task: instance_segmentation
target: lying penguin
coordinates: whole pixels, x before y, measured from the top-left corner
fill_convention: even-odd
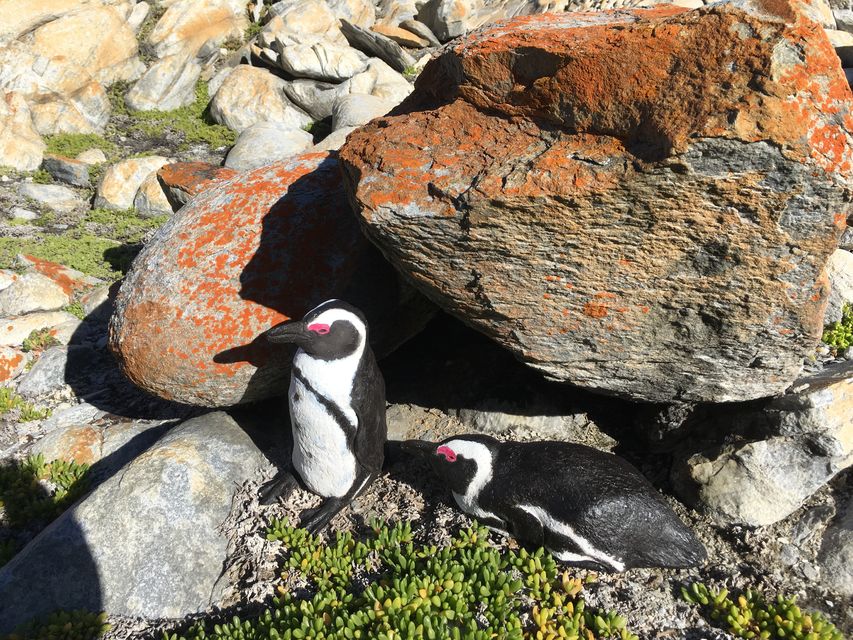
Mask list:
[[[616,456],[581,445],[564,442],[502,442],[485,435],[458,435],[438,443],[414,440],[402,443],[403,450],[425,458],[451,491],[460,508],[486,525],[512,533],[519,541],[547,548],[558,559],[577,566],[599,570],[620,572],[634,567],[690,567],[704,562],[706,551],[690,529],[685,526],[653,487],[633,466]]]
[[[339,300],[329,300],[307,313],[301,321],[290,321],[277,325],[265,333],[266,340],[275,343],[292,343],[298,346],[292,365],[289,392],[289,406],[293,436],[292,464],[306,488],[326,499],[320,508],[299,525],[314,533],[322,530],[336,514],[369,486],[382,470],[384,444],[387,436],[384,381],[368,342],[368,327],[364,315],[356,308]],[[261,489],[261,503],[268,504],[293,487],[293,478],[287,474],[280,474]]]

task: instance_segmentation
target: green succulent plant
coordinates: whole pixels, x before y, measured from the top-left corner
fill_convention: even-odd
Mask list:
[[[840,631],[819,612],[804,612],[797,606],[795,597],[786,597],[780,594],[774,600],[765,598],[760,591],[749,589],[739,594],[732,594],[726,589],[716,590],[701,583],[694,583],[688,587],[681,587],[682,598],[693,604],[701,605],[704,613],[713,623],[738,637],[750,639],[789,638],[796,640],[844,640]]]
[[[24,625],[11,634],[3,637],[3,640],[93,640],[105,634],[112,627],[107,622],[107,615],[103,613],[93,613],[81,610],[73,611],[59,611],[33,622]]]
[[[40,420],[51,414],[50,410],[46,408],[39,408],[32,404],[24,400],[24,398],[17,394],[11,389],[7,387],[0,387],[0,416],[13,410],[19,410],[18,417],[18,421],[25,422],[36,420]]]
[[[415,638],[488,640],[492,638],[521,639],[526,638],[592,640],[599,638],[635,639],[619,614],[586,607],[581,596],[583,582],[559,570],[552,556],[543,550],[502,551],[491,546],[487,529],[476,526],[460,531],[443,547],[416,543],[409,522],[387,526],[379,522],[371,522],[372,532],[365,540],[356,540],[351,533],[337,533],[329,542],[275,519],[267,531],[268,539],[281,541],[286,550],[282,578],[273,606],[258,617],[218,622],[198,622],[184,632],[164,633],[164,640],[237,639],[296,639],[309,638],[383,640]],[[307,591],[290,589],[285,586],[295,578],[308,584]]]
[[[24,352],[39,351],[46,349],[45,348],[59,344],[57,340],[52,334],[49,328],[35,329],[25,338],[22,344],[22,349]]]
[[[844,304],[842,310],[842,319],[826,326],[822,339],[824,343],[839,350],[843,350],[853,345],[853,305],[849,304]]]

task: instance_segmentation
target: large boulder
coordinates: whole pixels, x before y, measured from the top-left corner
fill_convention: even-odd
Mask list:
[[[267,463],[248,435],[225,413],[214,413],[192,419],[172,429],[151,448],[127,464],[38,535],[0,571],[0,633],[9,632],[17,625],[57,609],[83,609],[147,618],[179,617],[210,609],[228,582],[221,578],[229,541],[220,526],[232,510],[232,499],[236,488]]]
[[[268,328],[290,317],[298,317],[328,298],[342,298],[362,308],[370,318],[372,340],[379,353],[388,351],[417,331],[428,316],[423,299],[399,284],[396,273],[360,233],[358,223],[347,202],[336,158],[325,154],[306,154],[240,174],[197,195],[161,228],[135,261],[120,290],[112,320],[110,343],[126,374],[140,387],[168,399],[208,406],[225,406],[286,393],[290,355],[288,348],[276,349],[258,336]]]
[[[821,273],[851,210],[853,96],[822,29],[784,2],[712,4],[693,12],[674,7],[586,14],[557,14],[520,18],[484,28],[446,48],[420,75],[414,93],[390,115],[353,132],[340,152],[350,191],[368,235],[396,267],[444,309],[488,335],[550,378],[638,400],[739,401],[782,392],[796,376],[820,335],[827,288]]]

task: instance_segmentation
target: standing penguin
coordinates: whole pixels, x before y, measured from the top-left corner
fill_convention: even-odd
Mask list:
[[[402,443],[403,450],[425,458],[451,491],[460,509],[485,524],[512,533],[518,540],[549,549],[557,559],[579,566],[599,570],[620,572],[634,567],[691,567],[704,561],[707,553],[692,531],[684,525],[649,482],[631,465],[617,456],[581,445],[564,442],[502,442],[485,435],[459,435],[438,443],[414,440]]]
[[[313,533],[318,532],[344,507],[365,489],[380,473],[383,461],[383,450],[387,434],[384,381],[368,342],[368,327],[364,315],[356,308],[339,300],[329,300],[307,313],[302,321],[288,321],[270,329],[265,336],[272,343],[292,343],[298,346],[292,365],[289,393],[289,406],[293,435],[292,464],[306,487],[326,499],[322,506],[300,525]],[[274,479],[261,490],[261,502],[269,504],[288,488],[293,479],[286,476]]]

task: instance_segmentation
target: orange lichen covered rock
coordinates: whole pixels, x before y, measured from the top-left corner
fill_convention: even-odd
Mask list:
[[[822,29],[786,0],[714,4],[691,12],[677,7],[520,17],[481,29],[453,43],[424,69],[411,96],[392,113],[351,134],[340,153],[349,188],[368,235],[400,271],[443,308],[501,343],[525,362],[557,380],[641,400],[733,401],[769,395],[785,390],[819,337],[827,287],[821,272],[851,213],[853,174],[853,98],[833,50]]]
[[[211,187],[215,182],[227,180],[238,173],[232,169],[203,162],[179,162],[165,165],[157,171],[157,178],[173,209],[177,210],[187,202],[195,195]]]
[[[419,329],[429,316],[427,303],[409,288],[401,287],[394,271],[362,235],[346,199],[336,158],[327,154],[305,154],[232,177],[197,195],[160,230],[136,259],[119,292],[111,322],[110,345],[127,375],[140,387],[167,399],[207,406],[225,406],[286,393],[289,375],[290,350],[285,346],[276,347],[257,337],[271,326],[291,317],[299,318],[326,298],[342,298],[364,309],[371,323],[371,340],[379,352],[387,352]]]

